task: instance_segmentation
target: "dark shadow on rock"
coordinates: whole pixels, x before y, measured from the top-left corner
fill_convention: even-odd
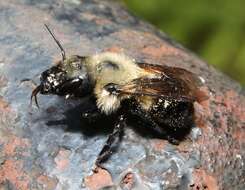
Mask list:
[[[88,101],[89,102],[77,103],[76,105],[68,106],[64,110],[63,114],[65,118],[58,120],[49,120],[46,124],[51,127],[57,127],[60,125],[64,125],[66,126],[64,130],[66,131],[73,132],[75,133],[80,132],[87,136],[95,136],[99,134],[110,134],[111,131],[112,133],[113,127],[113,121],[115,120],[115,116],[109,116],[103,115],[97,120],[92,122],[88,122],[87,120],[82,118],[82,113],[86,110],[90,108],[91,110],[91,106],[95,106],[92,102]],[[51,113],[54,114],[56,113]]]
[[[66,126],[63,130],[76,133],[79,132],[87,136],[95,136],[100,134],[109,135],[113,131],[114,123],[117,119],[117,114],[107,116],[103,115],[97,120],[92,122],[88,122],[87,120],[82,118],[82,113],[86,110],[91,109],[91,106],[96,106],[92,101],[86,101],[82,103],[72,103],[63,110],[65,110],[63,114],[65,118],[58,120],[50,120],[46,123],[48,126],[55,127],[62,125]],[[150,138],[156,138],[165,139],[165,137],[153,131],[150,126],[145,124],[137,118],[132,117],[128,117],[127,123],[127,127],[132,128],[135,132],[143,137]],[[190,124],[190,127],[183,128],[176,131],[167,130],[167,134],[171,136],[180,141],[185,139],[188,134],[189,134],[193,124]],[[50,114],[55,114],[54,112]]]

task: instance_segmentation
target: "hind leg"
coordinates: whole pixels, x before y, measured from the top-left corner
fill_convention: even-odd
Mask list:
[[[97,172],[97,168],[99,167],[102,168],[104,167],[100,164],[104,161],[114,152],[112,150],[114,145],[117,143],[119,138],[120,138],[120,134],[121,134],[125,125],[125,119],[124,115],[120,115],[117,122],[114,126],[113,132],[109,135],[106,141],[106,142],[103,147],[98,156],[95,163],[96,168],[95,168],[94,172]]]

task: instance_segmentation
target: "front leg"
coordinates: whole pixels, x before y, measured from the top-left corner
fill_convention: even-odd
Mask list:
[[[99,167],[103,168],[103,166],[101,166],[101,163],[107,159],[112,153],[112,150],[113,146],[117,141],[120,137],[121,132],[123,131],[123,127],[125,126],[125,122],[126,120],[124,115],[120,115],[117,122],[114,126],[113,132],[109,135],[107,140],[99,154],[96,160],[95,165],[96,167],[94,171],[96,172],[97,171],[97,167]]]
[[[96,121],[102,117],[103,115],[96,105],[96,101],[95,97],[91,96],[88,101],[90,103],[87,105],[85,105],[85,107],[83,111],[82,112],[82,119],[84,119],[90,123],[92,123]]]
[[[82,116],[83,119],[85,119],[90,123],[92,123],[96,121],[101,118],[103,114],[96,108],[92,108],[90,109],[89,109],[85,111],[83,111]]]

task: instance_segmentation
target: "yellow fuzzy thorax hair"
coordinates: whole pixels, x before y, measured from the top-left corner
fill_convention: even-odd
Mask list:
[[[97,99],[97,105],[104,113],[109,114],[117,109],[120,105],[121,100],[126,97],[120,97],[110,94],[102,88],[107,84],[111,83],[123,85],[128,83],[133,80],[140,77],[150,75],[145,70],[141,68],[136,64],[134,60],[122,54],[119,54],[107,52],[105,53],[97,54],[90,57],[86,60],[86,64],[88,72],[95,84],[94,93]]]

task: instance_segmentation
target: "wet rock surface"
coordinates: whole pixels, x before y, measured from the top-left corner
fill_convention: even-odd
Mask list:
[[[159,32],[149,25],[132,16],[120,6],[110,1],[82,0],[63,1],[53,0],[10,0],[0,2],[0,141],[0,189],[16,189],[20,190],[31,189],[69,189],[73,190],[84,189],[182,189],[245,189],[244,150],[245,102],[244,93],[239,85],[209,66],[194,55],[169,39],[165,34]],[[40,73],[51,66],[54,61],[60,59],[60,53],[55,44],[43,27],[44,23],[48,24],[62,43],[68,54],[90,55],[98,52],[109,51],[124,53],[137,60],[144,62],[183,67],[197,74],[205,80],[203,89],[210,98],[200,104],[195,103],[195,112],[196,126],[186,140],[182,141],[178,146],[171,145],[166,141],[140,132],[129,126],[126,129],[121,143],[116,152],[105,164],[106,170],[101,170],[96,174],[92,173],[93,164],[111,129],[110,125],[99,124],[92,128],[81,121],[80,116],[84,107],[89,105],[88,100],[65,100],[56,96],[39,96],[40,109],[29,106],[30,96],[33,87],[31,83],[20,81],[28,77],[38,82]]]

